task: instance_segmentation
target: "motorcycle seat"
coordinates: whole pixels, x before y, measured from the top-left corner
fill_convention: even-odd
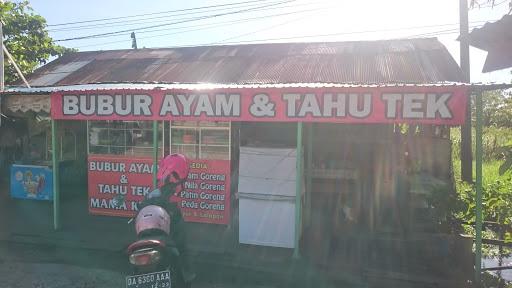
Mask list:
[[[127,249],[127,253],[130,254],[134,251],[139,249],[142,248],[149,248],[158,247],[165,248],[165,242],[160,240],[154,239],[141,239],[129,245]]]

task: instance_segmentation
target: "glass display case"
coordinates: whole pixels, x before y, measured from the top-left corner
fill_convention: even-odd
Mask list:
[[[231,128],[230,122],[220,122],[172,121],[170,127],[171,153],[181,153],[192,159],[208,159],[229,160],[231,152]]]
[[[88,150],[89,154],[104,154],[134,156],[151,156],[153,147],[152,140],[153,138],[152,121],[88,121]],[[162,122],[159,122],[158,132],[162,133]],[[162,139],[159,135],[159,147],[162,147]]]
[[[88,121],[88,154],[100,154],[134,156],[152,156],[153,146],[152,142],[153,136],[152,121]],[[183,153],[191,159],[206,159],[229,160],[231,151],[230,147],[231,141],[231,126],[229,122],[208,122],[186,121],[170,121],[170,153]],[[163,147],[163,135],[168,132],[166,128],[164,133],[164,122],[158,122],[159,140],[158,147]]]

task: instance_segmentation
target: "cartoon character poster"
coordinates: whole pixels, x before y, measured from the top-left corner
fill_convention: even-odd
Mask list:
[[[53,200],[53,177],[51,168],[44,166],[20,165],[11,165],[11,197],[23,199],[46,200]]]

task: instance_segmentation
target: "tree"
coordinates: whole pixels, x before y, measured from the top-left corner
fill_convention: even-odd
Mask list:
[[[55,44],[52,39],[48,34],[46,21],[42,16],[35,14],[27,0],[16,3],[11,1],[0,3],[0,18],[3,22],[4,44],[23,73],[28,74],[32,72],[38,67],[48,62],[51,57],[56,56],[60,56],[73,50]],[[12,83],[20,78],[12,65],[5,64],[5,83]]]
[[[495,90],[483,92],[482,98],[483,106],[483,127],[499,127],[512,128],[512,93],[508,92],[504,90]],[[472,105],[472,113],[473,127],[476,122],[475,116],[476,114],[475,109],[475,105]]]
[[[505,3],[508,0],[506,0],[502,2],[496,3],[498,1],[494,0],[470,0],[470,7],[473,8],[481,8],[490,7],[494,8],[494,7]],[[508,4],[509,4],[509,8],[511,12],[512,10],[512,0],[510,0]]]

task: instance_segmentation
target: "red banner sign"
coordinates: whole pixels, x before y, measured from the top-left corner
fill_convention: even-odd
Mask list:
[[[178,197],[173,197],[172,200],[177,202],[186,220],[192,222],[196,222],[220,224],[229,224],[230,220],[230,160],[192,160],[188,180],[185,185],[185,189],[179,193]]]
[[[193,90],[98,90],[59,92],[53,92],[51,115],[55,119],[98,120],[193,120],[216,121],[255,121],[362,123],[413,123],[458,125],[463,123],[468,92],[465,86],[398,86],[394,87],[313,88],[237,88],[199,91]]]
[[[152,180],[153,162],[151,158],[133,158],[97,155],[89,155],[88,160],[88,181],[89,213],[97,215],[117,216],[126,217],[133,217],[138,210],[137,203],[143,200],[144,195],[152,191]]]
[[[131,217],[135,216],[138,210],[138,203],[143,200],[144,195],[152,191],[152,178],[153,164],[151,158],[132,158],[103,155],[89,155],[88,160],[88,179],[89,213],[96,215]],[[230,162],[226,160],[191,160],[189,177],[184,190],[178,196],[171,199],[176,202],[183,214],[185,221],[220,224],[228,224],[230,219]]]

